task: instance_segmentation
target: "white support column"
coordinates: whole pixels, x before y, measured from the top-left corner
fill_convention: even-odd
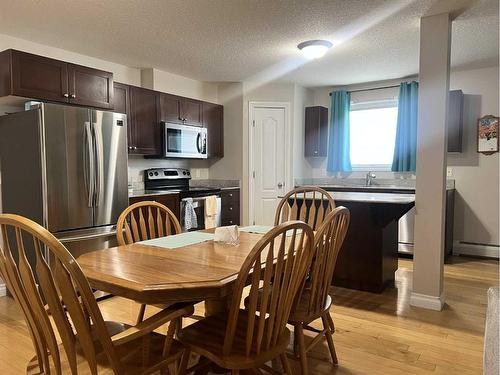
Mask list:
[[[446,161],[447,140],[446,127],[451,38],[451,21],[449,13],[444,13],[421,18],[420,41],[419,102],[418,111],[416,202],[413,288],[410,301],[411,305],[440,311],[444,305],[443,286],[444,242],[445,228]]]

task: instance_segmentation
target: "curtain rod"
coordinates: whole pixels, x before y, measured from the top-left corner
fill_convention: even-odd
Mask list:
[[[351,90],[346,91],[350,93],[357,92],[369,91],[376,90],[400,87],[399,83],[398,85],[394,85],[378,87],[365,89]],[[331,92],[329,95],[331,96]]]

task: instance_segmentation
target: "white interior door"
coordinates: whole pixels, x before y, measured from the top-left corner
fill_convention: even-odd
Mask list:
[[[274,222],[275,211],[279,200],[279,196],[284,194],[286,176],[285,133],[286,107],[276,107],[254,106],[253,110],[252,165],[253,171],[252,175],[253,183],[253,191],[251,203],[253,206],[253,220],[256,225],[272,225]]]

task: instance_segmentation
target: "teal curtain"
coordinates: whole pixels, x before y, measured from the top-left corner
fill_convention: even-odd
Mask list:
[[[350,131],[349,127],[350,105],[350,93],[346,91],[335,91],[331,93],[331,114],[329,132],[329,138],[327,164],[327,171],[335,172],[336,171],[350,171],[352,170],[350,158]]]
[[[418,83],[414,81],[410,82],[405,82],[401,83],[399,92],[398,107],[397,128],[392,170],[396,172],[407,172],[416,171],[416,147],[417,131],[418,109]]]

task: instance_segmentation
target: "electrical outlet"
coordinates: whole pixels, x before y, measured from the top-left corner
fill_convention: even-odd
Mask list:
[[[449,167],[447,167],[447,177],[452,177],[453,175],[453,169]]]

